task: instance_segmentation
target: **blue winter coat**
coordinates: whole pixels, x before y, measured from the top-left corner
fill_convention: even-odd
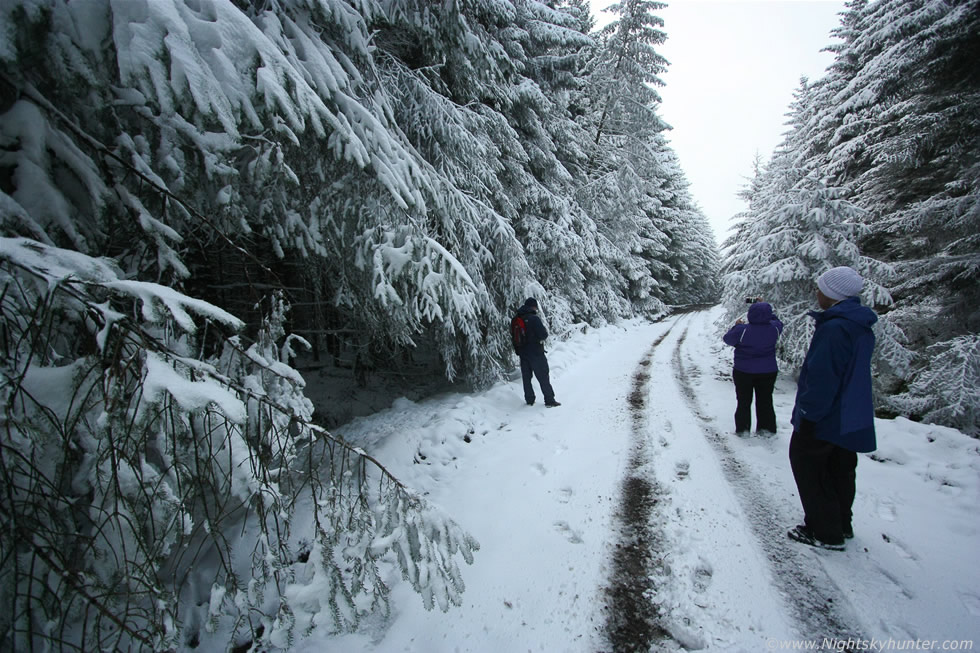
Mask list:
[[[778,372],[775,351],[776,343],[783,329],[783,323],[773,315],[772,305],[765,302],[755,302],[748,308],[748,324],[736,324],[722,338],[726,344],[735,347],[734,360],[734,369],[742,372],[758,374]]]
[[[526,324],[527,336],[527,343],[517,352],[519,356],[531,357],[545,355],[543,342],[548,336],[548,332],[541,319],[537,314],[537,309],[526,304],[516,311],[524,320]]]
[[[792,423],[798,431],[804,421],[812,422],[816,437],[855,452],[870,452],[876,449],[871,376],[871,357],[875,343],[872,327],[879,317],[869,308],[861,305],[859,298],[851,297],[822,312],[810,312],[816,321],[816,327],[800,373]]]

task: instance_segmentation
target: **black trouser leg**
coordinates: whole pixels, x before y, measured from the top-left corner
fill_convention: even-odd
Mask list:
[[[735,385],[737,404],[734,417],[735,421],[735,430],[737,433],[748,432],[751,426],[751,410],[753,395],[753,384],[752,375],[738,370],[733,370],[733,380]]]
[[[756,413],[756,430],[776,433],[776,418],[773,403],[773,393],[777,372],[754,375],[754,382]]]
[[[849,513],[853,496],[853,471],[856,464],[856,455],[828,442],[816,438],[813,434],[793,431],[789,449],[790,462],[805,515],[805,524],[819,540],[831,544],[843,543],[842,518],[845,510]],[[853,460],[850,495],[846,494],[846,468],[851,455]]]
[[[533,369],[530,359],[524,356],[520,356],[520,361],[525,401],[530,404],[535,402],[535,395],[532,384],[532,377]]]
[[[852,507],[856,492],[856,469],[858,458],[857,453],[837,447],[831,458],[831,471],[839,503],[841,525],[848,528],[852,527]]]
[[[538,381],[546,404],[554,403],[555,399],[554,392],[550,382],[550,368],[545,354],[531,358],[531,364],[534,374]]]

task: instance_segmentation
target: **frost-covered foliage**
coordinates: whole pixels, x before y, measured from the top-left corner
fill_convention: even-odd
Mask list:
[[[567,52],[588,42],[584,35],[570,28],[574,19],[541,3],[447,3],[439,5],[392,2],[378,26],[377,42],[386,55],[379,59],[379,71],[388,81],[396,119],[419,152],[470,199],[461,208],[483,215],[481,230],[470,230],[468,247],[476,252],[510,307],[530,294],[544,295],[554,326],[599,313],[582,291],[590,221],[564,199],[571,194],[571,177],[558,158],[556,133],[564,113],[559,90],[571,84]],[[460,221],[457,209],[451,220]]]
[[[729,240],[723,284],[728,317],[732,320],[744,310],[743,297],[761,297],[773,305],[785,326],[776,353],[792,368],[798,368],[805,357],[813,327],[806,313],[813,307],[816,278],[826,270],[841,265],[848,265],[859,271],[866,280],[862,301],[871,306],[887,306],[892,300],[882,284],[890,273],[889,267],[861,254],[856,243],[866,227],[859,221],[863,211],[842,197],[841,189],[829,187],[812,175],[805,176],[786,190],[779,192],[796,174],[791,168],[776,168],[761,171],[765,179],[749,203],[749,210],[736,234],[737,240]],[[878,352],[888,347],[879,343]]]
[[[871,276],[892,298],[866,297],[879,311],[876,385],[881,406],[917,415],[909,384],[916,383],[918,401],[943,402],[939,384],[923,381],[933,368],[933,345],[974,337],[980,328],[980,286],[976,282],[980,265],[980,147],[980,70],[976,65],[980,19],[976,2],[935,0],[849,1],[833,34],[840,41],[827,48],[836,55],[825,76],[811,83],[805,79],[791,107],[789,132],[751,190],[754,201],[728,244],[740,250],[726,260],[726,270],[735,277],[754,270],[748,260],[761,232],[755,219],[777,207],[790,204],[798,180],[813,176],[859,211],[849,219],[855,229],[848,237],[852,250],[868,261],[879,261],[890,273]],[[933,420],[953,420],[951,411],[927,411]],[[902,391],[903,401],[889,401],[886,397]]]
[[[976,437],[980,436],[980,393],[976,392],[980,384],[980,336],[971,334],[933,345],[927,350],[928,360],[926,366],[917,372],[907,392],[892,397],[890,403],[901,412],[919,417],[925,421],[948,424]]]
[[[584,2],[498,1],[435,3],[412,0],[280,0],[265,3],[210,0],[43,2],[12,0],[0,12],[2,82],[16,101],[0,106],[0,154],[7,231],[91,253],[109,254],[130,274],[166,285],[184,283],[198,295],[245,317],[267,286],[290,288],[294,317],[319,352],[324,338],[341,339],[362,358],[427,347],[440,358],[447,376],[481,384],[496,378],[506,355],[505,314],[530,293],[546,302],[557,335],[576,319],[594,322],[663,309],[662,300],[685,284],[708,285],[709,269],[694,279],[667,260],[678,242],[699,260],[712,257],[697,221],[677,225],[653,196],[677,163],[632,174],[602,149],[625,149],[621,137],[630,136],[633,168],[651,158],[649,137],[664,127],[654,111],[659,98],[645,85],[663,70],[655,2],[624,2],[621,29],[608,38],[592,34]],[[607,79],[610,71],[638,82],[630,97]]]
[[[3,14],[3,30],[15,36],[4,60],[7,79],[21,95],[0,119],[1,165],[11,182],[12,213],[24,212],[55,242],[85,252],[111,253],[129,273],[166,283],[185,278],[215,301],[236,302],[242,311],[257,299],[255,274],[272,285],[307,285],[329,312],[358,316],[359,333],[378,343],[409,347],[418,332],[433,329],[449,377],[461,368],[476,377],[493,376],[500,353],[479,323],[500,317],[501,308],[490,299],[504,292],[513,300],[524,293],[495,285],[505,277],[487,273],[495,244],[503,260],[519,258],[520,247],[509,226],[439,174],[409,143],[393,120],[390,98],[380,85],[366,21],[382,10],[376,2],[281,2],[242,9],[228,1],[168,2],[21,3]],[[213,287],[229,283],[227,268],[235,266],[252,296],[214,293]],[[303,280],[283,281],[283,265],[296,259],[309,261]]]
[[[668,127],[658,115],[660,76],[668,64],[655,48],[664,42],[663,21],[655,14],[665,5],[645,0],[610,3],[609,12],[616,17],[601,30],[593,52],[582,60],[582,90],[574,108],[577,124],[587,135],[585,181],[576,191],[577,203],[594,218],[602,255],[612,265],[614,282],[622,289],[616,294],[652,313],[664,310],[664,303],[684,303],[713,300],[718,258],[711,229],[688,193],[687,184],[676,157],[662,134]]]
[[[664,22],[656,13],[667,5],[651,0],[625,0],[608,5],[606,10],[616,18],[600,30],[601,46],[588,66],[588,93],[593,112],[585,118],[591,124],[595,147],[599,149],[605,137],[640,140],[655,135],[667,127],[655,112],[661,99],[655,88],[663,85],[660,75],[667,70],[667,61],[656,50],[656,46],[665,42],[666,34],[662,29]]]
[[[980,329],[976,277],[980,261],[980,155],[976,146],[980,139],[980,76],[975,65],[980,19],[976,3],[933,0],[887,1],[854,5],[844,24],[846,39],[837,53],[841,66],[834,71],[819,116],[820,129],[809,140],[824,143],[823,147],[809,146],[819,165],[849,191],[854,202],[868,210],[872,231],[865,245],[878,258],[897,263],[900,273],[895,294],[898,305],[928,303],[933,295],[941,298],[945,313],[933,326],[937,340]],[[914,344],[921,349],[930,343],[922,339]]]
[[[664,259],[671,272],[671,277],[662,279],[657,275],[664,293],[663,299],[673,305],[715,303],[718,299],[720,287],[720,259],[712,230],[705,216],[695,203],[688,190],[689,184],[681,169],[675,153],[664,144],[660,151],[665,161],[665,178],[659,193],[663,213],[664,233],[671,238]]]
[[[312,404],[303,394],[304,380],[288,363],[304,340],[284,334],[285,305],[274,296],[255,341],[248,345],[237,333],[244,325],[228,312],[159,284],[126,278],[115,262],[21,238],[0,239],[0,313],[3,419],[0,435],[0,472],[4,498],[0,505],[0,604],[0,640],[4,649],[167,650],[210,642],[209,648],[224,648],[250,641],[257,647],[286,647],[316,623],[334,630],[353,629],[364,616],[387,612],[387,590],[377,567],[384,556],[396,562],[428,606],[458,604],[463,587],[455,556],[470,561],[478,543],[389,475],[376,461],[311,423]]]
[[[5,488],[0,576],[4,645],[111,649],[288,645],[314,625],[352,630],[366,615],[384,615],[388,598],[378,564],[395,564],[428,606],[458,604],[462,585],[456,556],[471,560],[477,543],[388,475],[379,464],[312,423],[312,405],[290,360],[306,334],[315,350],[352,350],[357,381],[371,365],[422,350],[449,376],[477,384],[496,379],[507,356],[506,313],[529,294],[539,297],[557,336],[573,323],[663,312],[665,301],[692,301],[712,286],[714,245],[661,132],[652,83],[663,69],[655,2],[624,2],[620,28],[599,38],[583,1],[485,0],[437,3],[414,0],[9,0],[0,5],[0,291],[5,425],[0,441]],[[612,70],[643,100],[634,104],[604,77]]]

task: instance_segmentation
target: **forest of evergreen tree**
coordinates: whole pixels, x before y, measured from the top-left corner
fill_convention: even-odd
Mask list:
[[[759,294],[773,301],[788,322],[779,353],[789,369],[799,368],[813,327],[805,312],[812,304],[813,280],[824,270],[837,265],[851,265],[869,280],[862,298],[884,318],[878,322],[875,367],[879,414],[907,416],[956,427],[976,435],[980,426],[980,102],[980,3],[975,0],[850,0],[829,48],[836,59],[820,80],[802,80],[789,111],[786,137],[768,162],[756,161],[754,177],[742,192],[748,206],[725,241],[723,293],[730,315],[742,310],[737,297]]]
[[[880,409],[976,431],[978,417],[980,214],[980,17],[977,0],[853,0],[846,5],[827,76],[800,85],[785,141],[744,190],[748,207],[720,251],[696,203],[658,112],[665,31],[658,1],[611,2],[612,21],[598,30],[583,0],[8,0],[0,6],[0,339],[3,349],[4,428],[0,440],[3,533],[0,545],[0,642],[18,647],[46,640],[87,648],[165,648],[219,631],[285,642],[301,624],[306,607],[288,600],[290,584],[309,582],[295,567],[309,561],[330,584],[329,611],[337,629],[354,629],[363,614],[386,609],[387,594],[371,562],[384,552],[340,542],[385,540],[428,605],[459,601],[457,554],[468,560],[476,544],[404,488],[375,461],[324,430],[292,365],[298,350],[349,372],[352,385],[369,384],[375,371],[426,366],[421,372],[480,388],[498,379],[509,362],[508,316],[526,296],[538,297],[553,333],[640,316],[659,317],[677,305],[727,301],[733,313],[746,294],[765,296],[789,319],[780,357],[792,365],[805,349],[813,278],[831,265],[852,264],[870,279],[865,299],[882,314],[877,362]],[[289,528],[299,497],[313,493],[313,541],[298,545]]]
[[[662,133],[667,126],[658,117],[657,75],[667,65],[654,49],[665,37],[653,2],[626,2],[617,22],[594,34],[586,2],[271,1],[266,2],[60,3],[19,2],[5,8],[4,198],[14,200],[4,214],[5,230],[80,252],[112,256],[130,277],[158,282],[211,302],[242,318],[254,334],[260,301],[274,289],[283,289],[290,304],[289,330],[309,338],[317,357],[344,354],[349,365],[369,369],[434,352],[442,362],[442,374],[480,385],[497,378],[508,349],[502,324],[527,295],[538,295],[557,334],[574,322],[602,323],[640,314],[662,315],[666,304],[714,300],[718,266],[713,236]]]

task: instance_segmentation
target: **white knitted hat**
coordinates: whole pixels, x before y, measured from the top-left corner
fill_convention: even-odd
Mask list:
[[[841,266],[827,270],[817,278],[817,284],[822,293],[829,298],[838,301],[859,295],[863,287],[864,279],[852,268],[845,266]]]

